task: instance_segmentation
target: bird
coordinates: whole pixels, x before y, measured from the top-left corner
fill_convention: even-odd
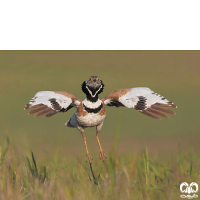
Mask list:
[[[147,87],[139,87],[124,89],[117,89],[113,91],[105,97],[99,100],[99,96],[103,91],[105,86],[102,80],[100,80],[98,76],[90,76],[89,80],[82,83],[81,87],[86,96],[85,100],[80,100],[70,93],[65,91],[41,91],[37,92],[35,96],[31,99],[29,103],[25,105],[25,110],[32,108],[32,110],[27,114],[31,114],[35,113],[35,117],[37,117],[46,114],[46,117],[50,117],[60,112],[64,113],[74,107],[76,108],[76,112],[72,116],[65,124],[68,127],[73,128],[77,128],[81,134],[85,145],[86,153],[86,161],[92,162],[93,159],[89,152],[86,141],[86,138],[84,134],[85,128],[92,127],[96,127],[96,137],[99,147],[100,151],[99,158],[104,162],[107,158],[101,146],[99,138],[99,134],[102,128],[104,120],[106,116],[105,106],[114,107],[122,107],[133,108],[139,112],[145,115],[155,119],[162,119],[158,116],[164,117],[169,119],[170,117],[165,113],[173,114],[177,114],[170,109],[166,108],[169,107],[178,108],[175,104],[162,96],[156,93]]]

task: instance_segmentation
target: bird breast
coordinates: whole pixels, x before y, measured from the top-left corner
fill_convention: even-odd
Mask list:
[[[96,126],[103,122],[104,118],[105,118],[105,114],[103,115],[98,114],[100,113],[95,114],[97,113],[87,113],[87,114],[83,116],[84,115],[78,115],[76,114],[78,124],[81,126],[87,127],[91,127]]]

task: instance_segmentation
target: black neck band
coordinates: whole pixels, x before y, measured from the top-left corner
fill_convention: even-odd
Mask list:
[[[89,113],[96,113],[100,112],[101,108],[102,110],[103,105],[101,102],[101,105],[99,107],[95,108],[89,108],[87,107],[83,104],[85,110]]]

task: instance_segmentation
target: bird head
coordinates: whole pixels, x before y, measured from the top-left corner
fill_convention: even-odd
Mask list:
[[[86,95],[92,97],[90,98],[94,98],[97,97],[98,99],[98,93],[99,95],[102,91],[103,93],[104,86],[103,82],[100,80],[99,80],[98,76],[91,76],[88,81],[84,81],[82,85],[82,89],[83,91]]]

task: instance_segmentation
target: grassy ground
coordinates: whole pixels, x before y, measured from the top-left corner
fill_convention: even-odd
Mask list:
[[[200,85],[199,80],[200,70],[199,66],[200,60],[200,51],[194,51],[0,51],[0,100],[1,104],[0,121],[0,199],[105,199],[180,199],[179,185],[183,182],[196,182],[200,184],[199,178],[200,128],[199,123],[200,117],[199,113]],[[66,114],[59,114],[49,118],[28,116],[27,112],[23,110],[24,106],[34,95],[37,91],[46,90],[63,90],[73,93],[77,98],[84,99],[84,95],[81,91],[81,83],[93,75],[98,75],[105,85],[105,89],[100,98],[105,96],[115,89],[143,86],[148,87],[175,103],[179,107],[174,111],[178,114],[170,119],[154,120],[137,112],[133,109],[121,108],[106,108],[106,117],[103,128],[100,134],[100,140],[104,151],[108,157],[107,161],[103,163],[98,158],[99,151],[95,136],[95,128],[86,129],[86,137],[90,153],[94,159],[92,167],[94,174],[94,178],[89,164],[85,162],[85,150],[81,135],[77,130],[65,127],[64,124],[76,110],[71,109]],[[37,169],[34,164],[33,157],[34,157]]]
[[[92,166],[85,162],[85,158],[77,156],[68,159],[64,158],[59,154],[59,150],[54,149],[51,155],[47,156],[44,160],[38,162],[37,158],[34,154],[29,152],[28,155],[20,156],[9,152],[9,139],[5,142],[3,147],[0,152],[0,200],[15,199],[38,199],[55,200],[74,199],[79,200],[88,199],[97,199],[101,200],[108,199],[129,199],[144,200],[151,199],[158,200],[163,199],[172,200],[179,199],[181,194],[179,188],[182,182],[200,182],[200,158],[198,154],[194,152],[191,148],[184,151],[179,151],[178,153],[165,156],[151,155],[148,154],[148,148],[138,154],[124,153],[119,156],[118,147],[118,138],[112,146],[112,150],[108,154],[108,158],[104,163],[95,157]]]

